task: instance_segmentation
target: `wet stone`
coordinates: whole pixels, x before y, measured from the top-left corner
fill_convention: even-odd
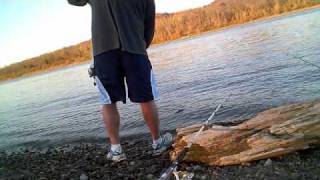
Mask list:
[[[61,174],[60,178],[63,179],[68,179],[69,176],[66,174]]]
[[[153,174],[149,174],[145,177],[148,179],[153,179],[154,178]]]
[[[184,168],[188,171],[191,171],[192,169],[192,167],[188,166]]]
[[[272,165],[272,161],[273,160],[269,159],[265,161],[264,166],[271,166]]]
[[[84,174],[81,174],[80,179],[81,180],[88,180],[88,176]]]
[[[197,165],[194,165],[193,168],[194,171],[200,171],[202,169],[201,166]]]
[[[36,153],[32,155],[34,159],[30,159],[29,154],[17,154],[13,156],[0,157],[0,179],[15,179],[13,177],[24,179],[38,179],[41,177],[51,179],[67,180],[72,179],[79,180],[81,176],[85,175],[89,179],[147,179],[157,179],[164,170],[171,164],[168,155],[144,158],[141,157],[142,152],[151,151],[146,147],[142,147],[145,142],[136,144],[136,147],[126,149],[129,161],[121,163],[115,163],[105,160],[105,164],[95,163],[93,166],[92,161],[86,161],[83,157],[87,154],[94,159],[101,156],[99,153],[100,149],[91,154],[82,147],[77,147],[78,151],[66,152],[62,159],[58,156],[51,154],[50,156]],[[320,150],[316,149],[302,154],[294,154],[282,159],[272,160],[272,166],[264,166],[267,160],[262,160],[252,164],[251,166],[244,166],[240,168],[240,166],[222,167],[210,167],[197,164],[186,163],[182,162],[178,167],[178,171],[185,171],[196,174],[195,180],[208,179],[238,179],[242,180],[251,179],[292,179],[307,180],[320,179],[320,174],[318,170],[320,166]],[[7,167],[16,168],[22,170],[24,176],[17,175],[17,173],[10,175],[6,168],[2,167]],[[69,172],[73,169],[73,173]],[[296,156],[300,156],[298,159]],[[5,173],[3,178],[3,173]]]
[[[209,179],[207,175],[203,175],[199,178],[202,180],[204,180]]]

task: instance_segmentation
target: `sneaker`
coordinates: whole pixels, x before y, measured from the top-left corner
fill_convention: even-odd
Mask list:
[[[157,143],[153,143],[152,146],[154,150],[153,153],[154,155],[158,155],[162,153],[168,149],[171,145],[173,141],[173,137],[172,134],[168,133],[165,134],[159,139]]]
[[[107,159],[112,161],[115,162],[120,162],[124,160],[126,160],[126,154],[122,151],[114,151],[110,150],[110,151],[107,155]]]

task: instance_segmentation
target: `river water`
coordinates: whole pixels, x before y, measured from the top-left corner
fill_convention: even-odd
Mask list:
[[[207,118],[218,104],[227,99],[222,108],[216,116],[215,121],[227,121],[245,119],[254,116],[257,112],[285,104],[320,99],[320,70],[296,58],[300,57],[307,61],[320,65],[320,9],[310,11],[253,23],[217,32],[213,32],[152,47],[149,52],[157,76],[161,99],[158,103],[160,110],[161,123],[162,129],[166,130],[201,122]],[[34,76],[0,84],[0,149],[13,149],[23,147],[31,147],[57,145],[66,143],[94,141],[105,138],[105,132],[100,110],[97,91],[92,82],[87,76],[87,68],[88,64],[84,64]],[[122,136],[148,132],[141,115],[138,105],[129,103],[125,105],[119,104],[121,116],[121,132]]]

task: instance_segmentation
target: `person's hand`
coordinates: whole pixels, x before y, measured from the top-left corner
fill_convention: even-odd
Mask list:
[[[89,68],[88,69],[88,73],[90,78],[96,76],[95,68],[94,65],[94,61],[92,61]]]

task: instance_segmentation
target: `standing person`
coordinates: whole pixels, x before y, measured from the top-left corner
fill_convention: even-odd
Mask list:
[[[149,128],[153,141],[152,146],[155,154],[159,154],[167,149],[170,145],[172,141],[172,135],[168,133],[160,137],[158,110],[154,101],[158,99],[158,92],[152,66],[148,58],[146,49],[150,46],[154,35],[155,23],[155,5],[154,0],[67,0],[70,4],[78,6],[84,6],[90,3],[92,10],[92,40],[94,60],[94,66],[96,77],[97,86],[100,93],[103,117],[111,144],[111,148],[107,158],[113,161],[117,162],[127,159],[120,143],[119,133],[120,117],[116,104],[119,100],[126,104],[126,96],[125,81],[127,86],[129,99],[135,103],[139,103],[145,120]]]

